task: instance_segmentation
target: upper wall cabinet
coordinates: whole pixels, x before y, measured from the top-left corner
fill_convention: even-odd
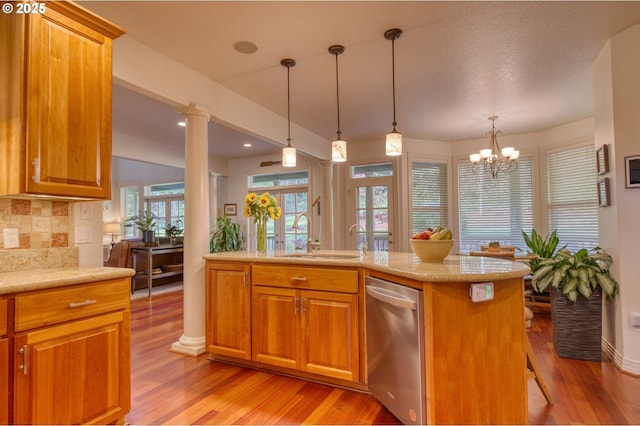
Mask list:
[[[38,195],[66,198],[95,199],[110,199],[111,192],[112,40],[124,33],[122,29],[71,2],[57,1],[37,3],[13,3],[13,12],[0,14],[0,142],[0,195]]]

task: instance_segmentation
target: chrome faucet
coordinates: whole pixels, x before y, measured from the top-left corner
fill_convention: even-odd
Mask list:
[[[366,240],[366,232],[365,228],[361,225],[357,223],[351,226],[349,230],[349,232],[350,236],[354,228],[359,227],[364,235],[364,241],[361,247],[361,252],[363,256],[367,254],[368,246]]]
[[[319,245],[313,242],[311,234],[312,230],[312,224],[310,216],[306,213],[299,213],[296,217],[292,227],[297,230],[299,221],[302,216],[306,217],[307,221],[307,253],[312,253],[313,249]]]

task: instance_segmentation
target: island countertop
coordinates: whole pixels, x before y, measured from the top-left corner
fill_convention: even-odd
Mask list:
[[[441,263],[422,262],[413,253],[401,252],[372,252],[363,256],[359,251],[329,250],[317,250],[310,254],[305,253],[278,251],[259,254],[260,253],[246,251],[215,253],[203,256],[204,260],[262,263],[301,264],[307,265],[360,267],[383,272],[416,280],[428,282],[472,282],[486,280],[499,280],[523,277],[531,272],[529,267],[524,263],[486,257],[459,255],[450,255]]]
[[[67,267],[61,267],[34,269],[0,273],[0,295],[49,288],[113,279],[132,276],[136,272],[132,269],[126,268],[69,266]]]

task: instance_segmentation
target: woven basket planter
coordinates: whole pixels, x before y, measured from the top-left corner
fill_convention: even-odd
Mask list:
[[[602,293],[600,288],[595,289],[590,298],[586,299],[580,296],[575,303],[567,299],[560,290],[550,287],[551,314],[553,331],[553,340],[557,354],[561,357],[592,361],[601,361],[602,355],[601,343],[602,327]]]

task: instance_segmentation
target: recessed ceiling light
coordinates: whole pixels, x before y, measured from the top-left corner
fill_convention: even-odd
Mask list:
[[[186,127],[186,122],[184,121],[179,121],[177,124],[177,125],[182,127]]]
[[[245,143],[244,142],[243,147],[252,147],[252,144],[250,143]]]
[[[258,48],[254,43],[247,41],[240,41],[234,44],[234,46],[235,50],[241,53],[246,54],[251,54],[255,53],[258,49]]]

